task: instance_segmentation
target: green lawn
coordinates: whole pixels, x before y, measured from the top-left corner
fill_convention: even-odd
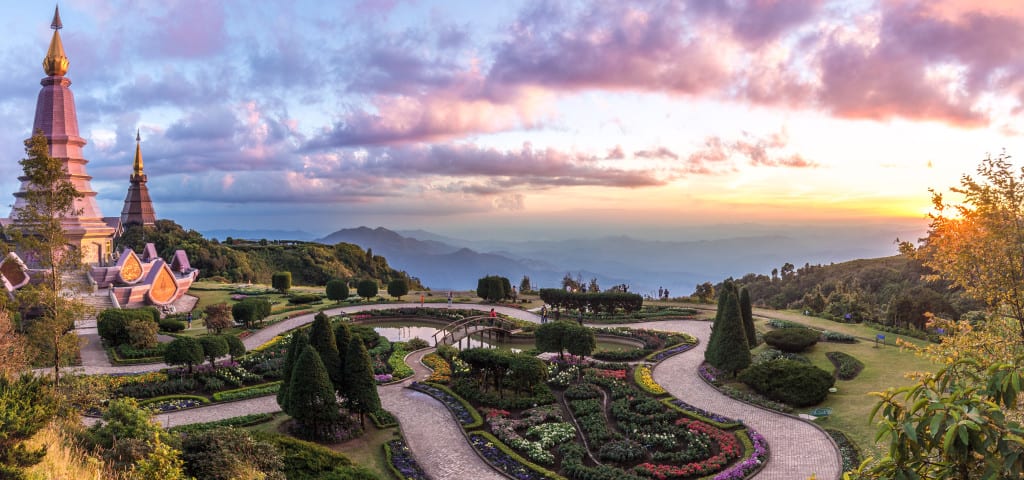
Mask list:
[[[394,478],[386,464],[386,460],[383,450],[383,444],[399,435],[399,431],[396,427],[377,429],[367,417],[365,431],[361,437],[341,443],[322,445],[346,456],[354,463],[371,469],[382,479],[389,479]],[[284,434],[282,428],[282,424],[291,418],[283,413],[277,413],[272,421],[246,428],[255,431],[259,431]]]
[[[821,426],[841,430],[860,447],[865,456],[878,456],[884,452],[886,445],[875,445],[874,440],[877,429],[875,423],[868,418],[877,398],[867,395],[871,391],[882,391],[890,387],[899,387],[912,383],[905,377],[908,372],[933,371],[936,367],[930,361],[911,352],[892,345],[876,347],[874,342],[861,341],[854,344],[819,342],[804,354],[818,367],[830,372],[834,371],[834,367],[824,354],[831,351],[842,351],[860,360],[866,366],[855,379],[849,381],[837,380],[835,385],[839,392],[830,394],[819,407],[831,407],[833,411],[831,418],[817,421]],[[865,337],[865,331],[874,330],[857,325],[840,324],[821,319],[815,319],[825,324],[802,322],[808,325],[823,328],[834,325],[848,328],[842,330],[835,328],[828,329]],[[768,331],[767,321],[759,319],[755,322],[759,330]],[[814,408],[810,407],[798,413],[806,413]],[[813,319],[797,314],[802,319]],[[786,317],[786,320],[800,320]]]

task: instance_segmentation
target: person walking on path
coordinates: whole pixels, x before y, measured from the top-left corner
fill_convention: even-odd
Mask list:
[[[420,299],[421,303],[421,307],[423,307],[424,306],[425,298],[424,294],[421,293]]]
[[[579,325],[583,326],[583,312],[582,308],[578,310],[577,320],[578,320]]]
[[[449,291],[447,295],[447,302],[448,308],[451,308],[452,303],[453,299],[453,292]]]
[[[193,316],[192,312],[190,311],[187,316],[187,328],[190,329],[191,329],[192,326]]]
[[[547,315],[548,313],[546,305],[543,305],[540,312],[541,316],[541,323],[546,325],[547,321]]]

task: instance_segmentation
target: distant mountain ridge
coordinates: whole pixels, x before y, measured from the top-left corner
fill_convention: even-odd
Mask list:
[[[381,227],[342,229],[318,240],[327,243],[342,241],[373,249],[375,254],[385,255],[393,266],[421,279],[425,285],[435,288],[475,288],[477,279],[488,274],[504,275],[517,284],[524,274],[530,276],[534,286],[557,287],[565,274],[578,275],[587,281],[596,276],[602,289],[621,283],[629,284],[633,292],[655,295],[660,286],[668,288],[673,296],[691,294],[697,285],[706,281],[716,282],[728,277],[739,277],[751,272],[766,274],[786,263],[801,264],[826,264],[857,259],[889,256],[895,251],[890,239],[910,236],[904,231],[869,227],[857,228],[847,225],[842,230],[814,229],[793,229],[748,231],[746,235],[710,240],[646,240],[623,235],[557,240],[532,240],[524,241],[459,239],[420,230],[397,232]]]

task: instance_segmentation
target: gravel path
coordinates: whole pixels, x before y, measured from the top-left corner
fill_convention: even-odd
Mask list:
[[[654,367],[653,378],[672,395],[700,408],[735,419],[741,419],[765,437],[769,446],[770,458],[766,466],[754,477],[760,480],[808,479],[813,474],[819,479],[839,479],[842,473],[841,458],[835,444],[825,432],[804,421],[737,401],[720,393],[701,379],[697,373],[710,335],[710,322],[681,320],[632,324],[625,326],[684,332],[694,335],[701,341],[698,347],[665,360]]]

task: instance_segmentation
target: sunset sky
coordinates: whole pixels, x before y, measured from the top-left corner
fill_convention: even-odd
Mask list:
[[[888,221],[919,226],[930,205],[928,187],[948,188],[990,151],[1024,155],[1024,3],[1017,1],[788,1],[752,0],[540,2],[418,1],[133,1],[75,0],[60,2],[64,43],[91,175],[104,215],[118,215],[128,186],[136,129],[141,129],[143,155],[158,216],[201,230],[221,228],[298,229],[319,233],[361,225],[425,229],[446,234],[561,238],[583,233],[671,235],[709,224],[855,224]],[[53,10],[42,3],[0,0],[0,65],[0,195],[12,204],[24,138],[29,136]]]

